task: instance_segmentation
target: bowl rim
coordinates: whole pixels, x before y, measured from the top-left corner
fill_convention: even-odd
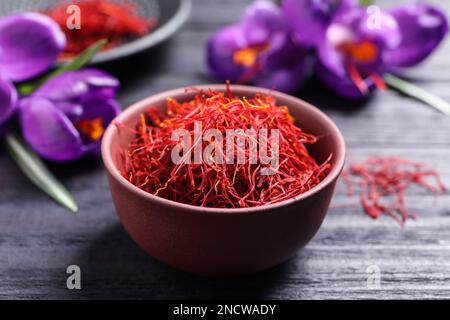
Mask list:
[[[115,121],[122,122],[134,114],[138,110],[147,107],[156,101],[180,94],[180,90],[185,90],[189,88],[210,89],[221,91],[225,90],[227,86],[220,84],[203,84],[188,86],[161,92],[140,100],[127,108],[114,119],[106,129],[102,140],[101,151],[104,165],[112,178],[114,179],[124,187],[140,197],[153,201],[165,206],[194,211],[201,213],[212,214],[223,214],[228,215],[250,213],[258,213],[279,208],[288,206],[300,201],[308,198],[316,194],[337,180],[343,169],[345,161],[346,147],[343,136],[336,124],[324,113],[316,107],[309,103],[296,97],[277,91],[260,87],[241,85],[231,85],[231,90],[240,91],[246,91],[250,94],[261,93],[269,94],[277,98],[282,98],[294,104],[301,104],[311,112],[313,116],[319,118],[326,123],[332,131],[329,133],[337,138],[337,150],[341,150],[341,152],[336,152],[336,157],[335,164],[327,176],[318,184],[306,192],[280,202],[260,206],[241,208],[225,208],[203,207],[178,202],[153,195],[141,189],[134,185],[122,176],[112,160],[111,149],[112,137],[117,129],[113,122]]]

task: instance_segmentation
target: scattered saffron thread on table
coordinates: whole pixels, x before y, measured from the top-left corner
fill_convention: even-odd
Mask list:
[[[156,19],[140,16],[138,4],[131,0],[127,1],[101,0],[82,0],[75,3],[80,9],[80,28],[69,29],[67,25],[68,17],[67,8],[74,3],[66,2],[59,3],[43,13],[47,15],[57,22],[66,35],[67,39],[67,45],[63,54],[62,58],[69,58],[74,56],[86,49],[94,43],[101,39],[107,39],[108,43],[103,49],[106,50],[116,47],[126,41],[135,38],[142,36],[150,32],[156,25]]]
[[[354,196],[355,190],[359,190],[359,195],[360,203],[366,214],[374,219],[378,218],[380,215],[385,214],[393,218],[403,227],[408,218],[415,219],[416,215],[408,210],[405,197],[408,189],[414,185],[421,187],[437,195],[447,193],[447,189],[442,182],[437,171],[422,163],[416,162],[412,160],[392,156],[388,157],[371,157],[358,163],[353,163],[340,175],[347,186],[347,196]]]
[[[167,99],[167,115],[161,115],[156,108],[150,107],[146,114],[142,114],[136,128],[129,128],[116,122],[119,132],[123,129],[132,130],[135,137],[124,154],[124,164],[123,176],[136,186],[149,193],[178,202],[199,206],[225,208],[252,207],[276,203],[292,198],[309,190],[321,182],[327,175],[331,167],[331,155],[320,164],[311,156],[305,145],[317,142],[316,136],[304,132],[295,123],[286,106],[277,106],[274,98],[268,95],[257,94],[252,98],[235,98],[229,88],[225,93],[209,90],[205,91],[197,90],[197,94],[193,100],[181,103],[171,98]],[[201,121],[203,131],[210,129],[217,129],[224,134],[227,129],[241,129],[245,137],[245,146],[238,145],[236,138],[233,142],[234,157],[244,148],[244,163],[229,164],[225,160],[222,164],[212,163],[180,163],[176,164],[171,161],[171,151],[179,141],[171,141],[172,132],[179,127],[189,131],[192,139],[195,121]],[[261,175],[261,168],[267,165],[260,162],[251,163],[249,150],[251,137],[247,136],[247,131],[250,127],[257,132],[262,129],[279,129],[279,162],[275,175]],[[219,141],[203,141],[203,146]],[[270,141],[267,148],[271,150]],[[226,142],[222,140],[223,148]]]

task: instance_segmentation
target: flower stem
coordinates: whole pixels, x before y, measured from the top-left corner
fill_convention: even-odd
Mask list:
[[[448,102],[441,98],[428,92],[421,88],[413,84],[391,74],[385,74],[384,79],[385,83],[391,88],[405,95],[413,98],[423,102],[428,105],[449,116],[450,116],[450,105]]]
[[[78,206],[70,193],[57,179],[48,169],[40,158],[19,138],[11,132],[5,132],[5,140],[6,148],[12,158],[17,164],[22,171],[33,183],[57,202],[71,211],[75,213],[78,209]]]
[[[86,65],[93,57],[97,53],[107,44],[107,39],[101,39],[86,49],[73,59],[50,72],[42,77],[32,81],[19,84],[16,88],[21,96],[28,95],[32,93],[39,87],[44,83],[50,79],[59,75],[64,72],[68,71],[72,71],[80,69]]]
[[[372,5],[374,1],[372,0],[359,0],[359,4],[363,6],[367,6]]]

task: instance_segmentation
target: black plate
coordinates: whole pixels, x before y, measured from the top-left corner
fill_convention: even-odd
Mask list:
[[[178,30],[188,18],[191,8],[191,0],[132,0],[138,4],[141,15],[154,18],[158,20],[157,27],[152,32],[147,35],[123,44],[117,47],[104,52],[99,53],[93,58],[92,63],[100,63],[123,58],[155,46],[168,38]],[[22,11],[39,11],[52,7],[59,2],[70,2],[66,0],[11,0],[9,1],[0,1],[0,16],[6,16],[12,13]],[[118,3],[122,0],[116,0]]]

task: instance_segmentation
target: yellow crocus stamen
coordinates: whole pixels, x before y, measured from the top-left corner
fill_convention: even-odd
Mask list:
[[[354,43],[348,43],[341,45],[341,49],[347,53],[354,58],[357,62],[364,63],[369,63],[374,62],[378,55],[378,49],[375,44],[369,41],[365,41],[358,44]]]
[[[249,47],[236,51],[233,55],[233,59],[234,63],[241,65],[242,65],[248,68],[253,66],[256,64],[258,56],[263,52],[267,50],[268,50],[269,46],[268,44],[264,44],[264,45],[253,46]]]
[[[234,53],[233,58],[234,63],[242,65],[246,67],[250,67],[254,65],[256,61],[258,55],[258,51],[256,49],[252,48],[246,48],[237,51]]]
[[[100,117],[96,117],[98,118],[90,119],[84,119],[76,123],[76,127],[83,135],[87,136],[93,141],[95,141],[99,139],[102,135],[104,131],[103,123],[103,119]]]

